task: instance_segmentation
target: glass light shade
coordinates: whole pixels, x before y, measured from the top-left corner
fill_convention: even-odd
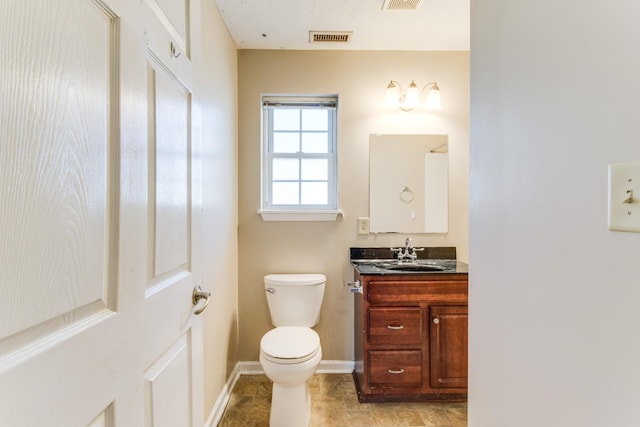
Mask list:
[[[399,104],[399,90],[395,83],[392,80],[387,87],[385,94],[385,98],[384,105],[386,107],[397,107]]]
[[[425,104],[425,108],[438,110],[442,109],[440,98],[440,91],[438,85],[434,84],[427,94],[427,96]]]
[[[418,89],[414,81],[412,81],[408,88],[406,92],[405,99],[403,104],[403,108],[408,109],[412,109],[418,107],[420,104],[420,100],[419,98],[420,94]]]

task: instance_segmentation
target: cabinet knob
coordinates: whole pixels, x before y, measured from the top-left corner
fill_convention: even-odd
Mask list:
[[[400,330],[404,328],[404,326],[402,325],[387,325],[387,328],[391,330]]]
[[[439,318],[435,317],[436,318],[433,318],[432,322],[434,323],[432,324],[438,325],[440,322]]]
[[[386,371],[390,374],[402,374],[404,373],[404,369],[400,368],[401,369],[389,369]]]

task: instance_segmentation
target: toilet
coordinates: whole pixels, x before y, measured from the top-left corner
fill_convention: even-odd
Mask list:
[[[273,383],[270,419],[270,427],[308,427],[311,409],[308,381],[317,369],[322,358],[322,351],[318,334],[311,328],[318,324],[326,280],[323,274],[271,274],[264,277],[264,284],[272,323],[275,327],[263,336],[260,343],[260,362],[266,375]]]

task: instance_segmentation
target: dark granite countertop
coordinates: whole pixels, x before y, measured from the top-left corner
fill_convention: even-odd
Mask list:
[[[415,275],[468,274],[468,264],[456,260],[456,249],[452,247],[430,247],[417,252],[418,258],[415,262],[398,265],[395,255],[389,248],[350,248],[350,257],[351,263],[361,275]]]

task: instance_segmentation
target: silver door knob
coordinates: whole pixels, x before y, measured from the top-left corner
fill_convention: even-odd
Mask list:
[[[200,285],[196,285],[193,290],[192,297],[192,302],[195,307],[198,304],[200,300],[205,300],[204,305],[198,309],[194,310],[194,314],[197,315],[201,314],[205,310],[209,303],[211,298],[211,293],[209,292],[202,291]]]
[[[440,322],[439,318],[435,317],[437,318],[433,318],[432,322],[434,323],[432,324],[438,325]]]

